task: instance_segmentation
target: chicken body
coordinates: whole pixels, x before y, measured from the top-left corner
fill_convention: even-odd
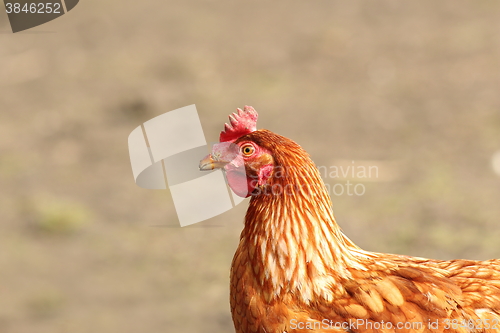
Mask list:
[[[241,136],[232,143],[238,148],[254,145],[254,153],[244,157],[246,177],[254,182],[248,185],[252,195],[239,245],[233,260],[230,278],[230,303],[236,333],[349,332],[408,332],[453,332],[468,333],[479,332],[500,333],[500,260],[479,261],[465,260],[443,261],[364,251],[358,247],[343,234],[335,221],[331,207],[331,200],[317,169],[305,151],[293,141],[266,130],[257,130]],[[218,161],[224,158],[218,155]]]

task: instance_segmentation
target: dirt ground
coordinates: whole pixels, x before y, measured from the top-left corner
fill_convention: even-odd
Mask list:
[[[159,114],[195,103],[208,141],[215,141],[229,113],[248,103],[260,112],[259,125],[300,142],[319,166],[373,165],[379,167],[379,177],[324,177],[330,187],[350,181],[364,187],[363,195],[332,194],[336,216],[345,233],[364,249],[446,259],[459,258],[484,259],[500,257],[500,176],[494,172],[492,157],[500,148],[500,1],[341,1],[335,0],[297,1],[109,1],[83,0],[66,16],[19,34],[10,33],[5,12],[0,15],[0,332],[13,333],[101,332],[105,333],[168,332],[233,332],[228,299],[229,268],[240,234],[246,204],[202,223],[180,229],[169,191],[143,190],[134,184],[128,155],[127,136],[137,125]]]

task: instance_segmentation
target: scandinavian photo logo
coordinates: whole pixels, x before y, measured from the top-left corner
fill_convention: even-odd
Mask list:
[[[129,152],[134,180],[138,186],[148,189],[164,189],[169,188],[181,227],[197,223],[226,212],[243,201],[245,199],[238,196],[229,189],[223,171],[219,169],[208,173],[199,169],[200,160],[209,150],[195,105],[189,105],[160,115],[147,121],[133,130],[128,137]]]

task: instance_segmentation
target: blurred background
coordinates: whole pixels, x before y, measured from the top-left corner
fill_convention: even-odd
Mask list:
[[[379,177],[325,177],[328,184],[363,184],[364,195],[332,195],[334,211],[344,232],[363,249],[443,259],[462,258],[479,259],[500,258],[500,156],[500,1],[340,1],[334,0],[298,1],[107,1],[85,0],[63,17],[25,32],[12,34],[3,9],[0,20],[0,332],[100,332],[113,333],[152,332],[233,332],[228,299],[229,269],[242,227],[246,204],[195,226],[180,228],[169,191],[144,190],[134,185],[126,140],[133,129],[155,115],[196,103],[207,141],[216,141],[228,114],[247,103],[260,112],[259,126],[297,140],[320,166],[373,165],[379,167]]]

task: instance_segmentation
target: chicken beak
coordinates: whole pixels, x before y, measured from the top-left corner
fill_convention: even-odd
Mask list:
[[[216,169],[222,168],[227,164],[230,162],[222,161],[216,161],[213,159],[211,153],[204,158],[200,161],[199,167],[200,171],[210,171]]]

